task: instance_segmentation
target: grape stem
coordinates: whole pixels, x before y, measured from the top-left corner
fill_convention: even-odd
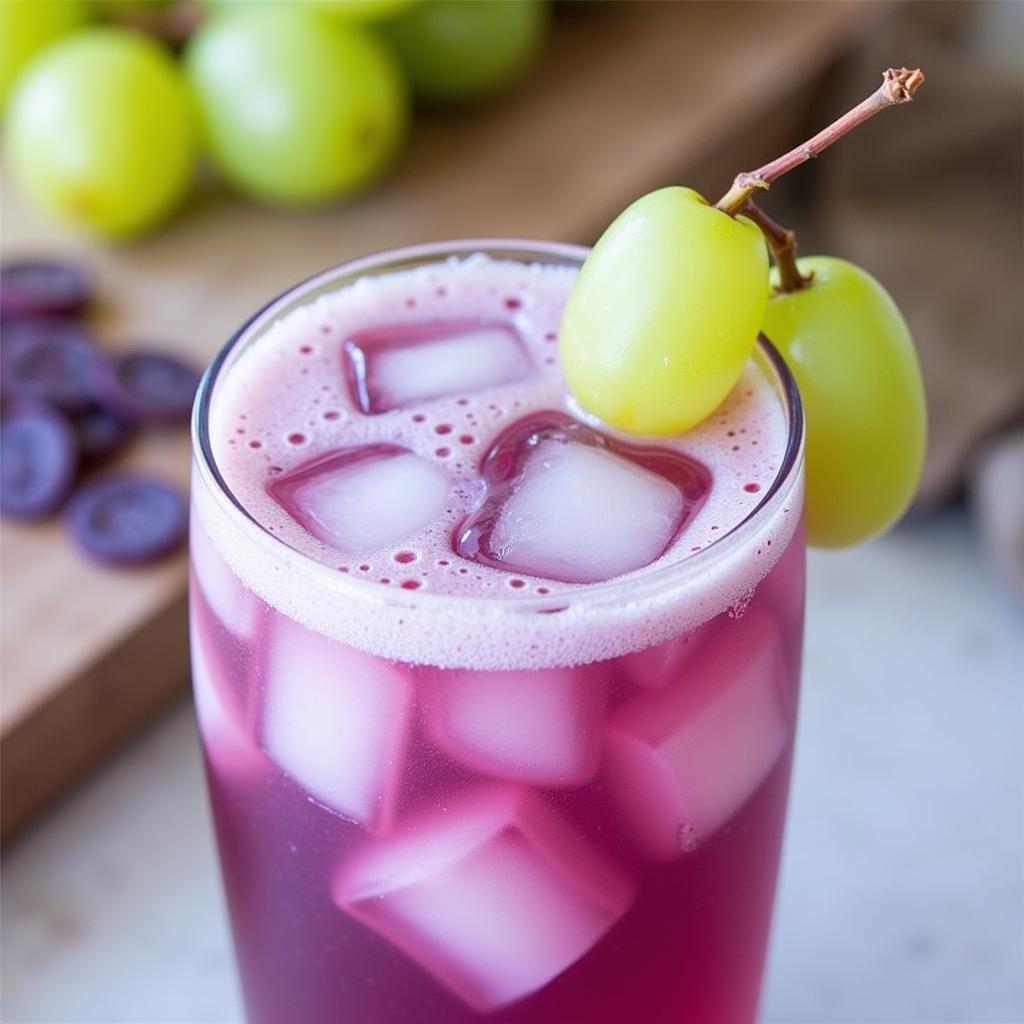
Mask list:
[[[852,130],[884,109],[910,102],[925,79],[921,69],[891,68],[884,72],[882,84],[874,93],[809,140],[786,154],[752,172],[743,172],[737,175],[729,191],[715,204],[716,208],[734,217],[757,190],[767,190],[776,180],[796,167],[815,157]]]
[[[779,270],[780,282],[777,291],[783,293],[795,292],[809,286],[813,280],[813,272],[808,275],[803,275],[796,264],[797,242],[795,232],[782,226],[756,205],[752,199],[748,199],[741,208],[740,212],[747,216],[759,227],[767,242],[774,261]]]

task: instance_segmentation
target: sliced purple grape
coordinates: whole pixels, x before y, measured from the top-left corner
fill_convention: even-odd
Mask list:
[[[72,423],[78,442],[81,459],[86,463],[95,463],[106,460],[124,448],[134,433],[134,428],[124,420],[100,406],[93,406],[74,417]]]
[[[69,413],[84,411],[91,406],[92,382],[104,360],[90,337],[81,326],[70,320],[53,317],[9,320],[3,324],[2,371],[0,386],[5,397],[45,402]]]
[[[155,561],[178,549],[187,535],[187,517],[185,501],[178,491],[166,483],[151,477],[132,474],[109,474],[92,479],[79,488],[68,504],[65,513],[67,524],[73,536],[84,552],[97,561],[114,566],[140,565]]]
[[[79,268],[63,263],[41,260],[26,260],[7,263],[0,267],[0,313],[4,318],[47,315],[74,315],[82,311],[92,297],[92,291],[86,275]]]
[[[194,367],[172,355],[156,352],[134,352],[119,356],[98,367],[94,383],[95,400],[115,414],[131,422],[162,424],[188,421],[200,374]]]
[[[60,413],[45,405],[36,403],[15,403],[5,410],[0,420],[0,511],[7,517],[28,520],[42,518],[56,511],[63,503],[71,489],[79,459],[75,436],[71,427]]]

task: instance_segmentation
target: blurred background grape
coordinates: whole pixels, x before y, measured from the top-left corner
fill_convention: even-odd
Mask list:
[[[200,112],[211,157],[222,176],[243,195],[282,205],[320,203],[338,199],[369,183],[389,165],[405,135],[406,89],[392,55],[376,36],[342,19],[333,20],[314,6],[235,5],[201,25],[186,49],[185,66]]]
[[[91,13],[87,0],[54,0],[45,4],[11,3],[0,5],[0,103],[5,104],[13,82],[36,54],[61,36],[87,24]]]
[[[434,106],[465,105],[510,89],[526,74],[542,48],[549,14],[549,0],[97,0],[6,0],[0,6],[0,90],[11,169],[21,188],[45,213],[101,237],[129,237],[155,230],[180,202],[195,180],[194,114],[199,120],[205,161],[232,189],[256,201],[285,207],[343,200],[384,174],[400,154],[412,99]]]
[[[196,128],[193,103],[181,72],[161,45],[146,36],[119,27],[97,27],[69,33],[40,51],[16,78],[5,120],[5,142],[12,173],[23,190],[46,212],[77,227],[110,237],[132,236],[160,224],[181,201],[191,181],[196,153]]]
[[[475,101],[508,87],[523,75],[540,50],[548,18],[547,0],[495,0],[483,3],[467,3],[462,0],[426,0],[411,5],[398,16],[382,25],[382,35],[394,47],[415,97],[428,104],[457,104]]]

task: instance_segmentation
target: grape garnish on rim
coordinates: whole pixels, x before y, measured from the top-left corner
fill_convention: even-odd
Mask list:
[[[560,353],[569,385],[581,405],[617,428],[634,434],[662,436],[684,433],[713,412],[736,383],[761,328],[780,349],[800,387],[807,418],[807,524],[810,543],[830,547],[856,543],[888,527],[903,513],[916,488],[924,456],[925,414],[921,376],[909,331],[893,300],[873,277],[854,265],[828,256],[796,261],[796,236],[769,219],[752,197],[881,110],[910,101],[924,79],[921,70],[886,70],[880,89],[812,139],[757,171],[739,174],[729,192],[713,206],[692,190],[670,186],[637,199],[606,231],[583,266],[561,324]],[[777,264],[770,287],[765,239]]]

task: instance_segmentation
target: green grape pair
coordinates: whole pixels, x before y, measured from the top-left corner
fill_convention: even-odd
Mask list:
[[[132,237],[157,225],[178,207],[188,193],[202,142],[225,178],[243,192],[261,200],[293,205],[321,202],[342,196],[370,182],[395,154],[405,130],[408,104],[398,69],[383,45],[363,29],[319,16],[310,8],[255,5],[211,19],[189,43],[183,70],[159,43],[140,33],[111,25],[88,28],[48,46],[19,77],[6,112],[5,135],[13,174],[37,204],[59,218],[108,238]]]
[[[843,260],[822,256],[799,261],[799,270],[812,278],[806,286],[794,291],[771,289],[765,240],[755,222],[711,206],[694,191],[674,186],[646,195],[627,208],[602,235],[583,267],[564,311],[559,350],[570,389],[584,407],[623,431],[657,436],[679,434],[693,427],[718,407],[737,381],[760,329],[778,347],[797,381],[806,414],[807,533],[810,543],[831,548],[856,543],[887,528],[903,513],[917,486],[925,448],[925,408],[920,371],[907,324],[885,289],[865,271]]]

